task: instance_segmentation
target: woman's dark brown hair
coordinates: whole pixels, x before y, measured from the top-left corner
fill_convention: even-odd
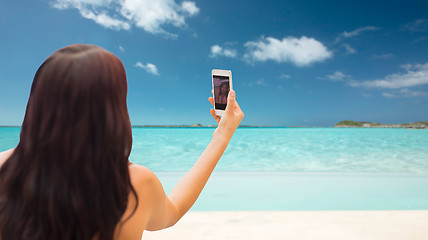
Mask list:
[[[127,86],[125,70],[121,61],[111,53],[97,46],[76,44],[61,49],[53,54],[40,66],[34,78],[24,120],[21,128],[20,141],[14,152],[0,169],[0,232],[2,240],[60,240],[76,239],[83,240],[97,239],[111,240],[118,224],[127,207],[129,193],[137,197],[131,183],[128,169],[132,140],[131,126],[126,104]]]

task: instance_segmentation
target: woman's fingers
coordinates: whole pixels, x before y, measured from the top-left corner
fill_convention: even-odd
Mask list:
[[[214,109],[210,109],[210,112],[213,117],[217,122],[218,123],[220,122],[221,118],[215,114],[215,110]],[[214,101],[213,97],[209,97],[208,100],[214,107]],[[211,92],[213,94],[214,94],[212,89]]]
[[[210,112],[213,117],[217,122],[218,124],[220,122],[221,118],[215,114],[215,110],[214,109],[210,109]]]
[[[214,107],[214,101],[213,97],[210,97],[209,96],[208,100]]]
[[[235,91],[233,90],[231,90],[228,95],[226,110],[224,111],[233,111],[235,107],[236,100],[235,99]]]

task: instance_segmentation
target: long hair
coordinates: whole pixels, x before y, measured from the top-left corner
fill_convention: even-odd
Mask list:
[[[221,83],[221,84],[219,88],[219,95],[223,95],[223,94],[227,96],[229,91],[229,82],[225,82]],[[224,92],[223,93],[222,86],[226,86],[227,90]]]
[[[131,184],[128,167],[132,141],[131,126],[127,108],[127,86],[125,70],[121,61],[111,53],[97,46],[76,44],[61,49],[54,53],[40,66],[35,75],[20,135],[20,141],[14,152],[0,169],[0,234],[2,240],[55,240],[59,239],[70,240],[74,239],[85,240],[95,239],[111,240],[118,224],[127,207],[128,198],[131,193],[137,198],[136,193]]]

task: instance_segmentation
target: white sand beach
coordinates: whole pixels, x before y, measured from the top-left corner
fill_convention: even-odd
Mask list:
[[[154,232],[144,232],[143,240],[183,239],[212,240],[216,239],[247,240],[258,239],[277,240],[281,239],[312,240],[391,240],[428,240],[428,210],[418,210],[416,211],[249,211],[235,212],[231,211],[223,212],[204,212],[192,211],[185,215],[180,222],[171,228]]]

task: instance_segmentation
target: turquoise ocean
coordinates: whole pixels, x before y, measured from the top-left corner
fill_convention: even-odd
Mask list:
[[[194,211],[245,210],[401,210],[428,209],[428,129],[374,128],[239,128],[236,132],[200,198],[193,208]],[[147,167],[156,173],[168,192],[198,158],[210,141],[214,128],[143,128],[133,127],[133,147],[130,160]],[[0,152],[13,147],[18,143],[20,127],[0,127]]]

